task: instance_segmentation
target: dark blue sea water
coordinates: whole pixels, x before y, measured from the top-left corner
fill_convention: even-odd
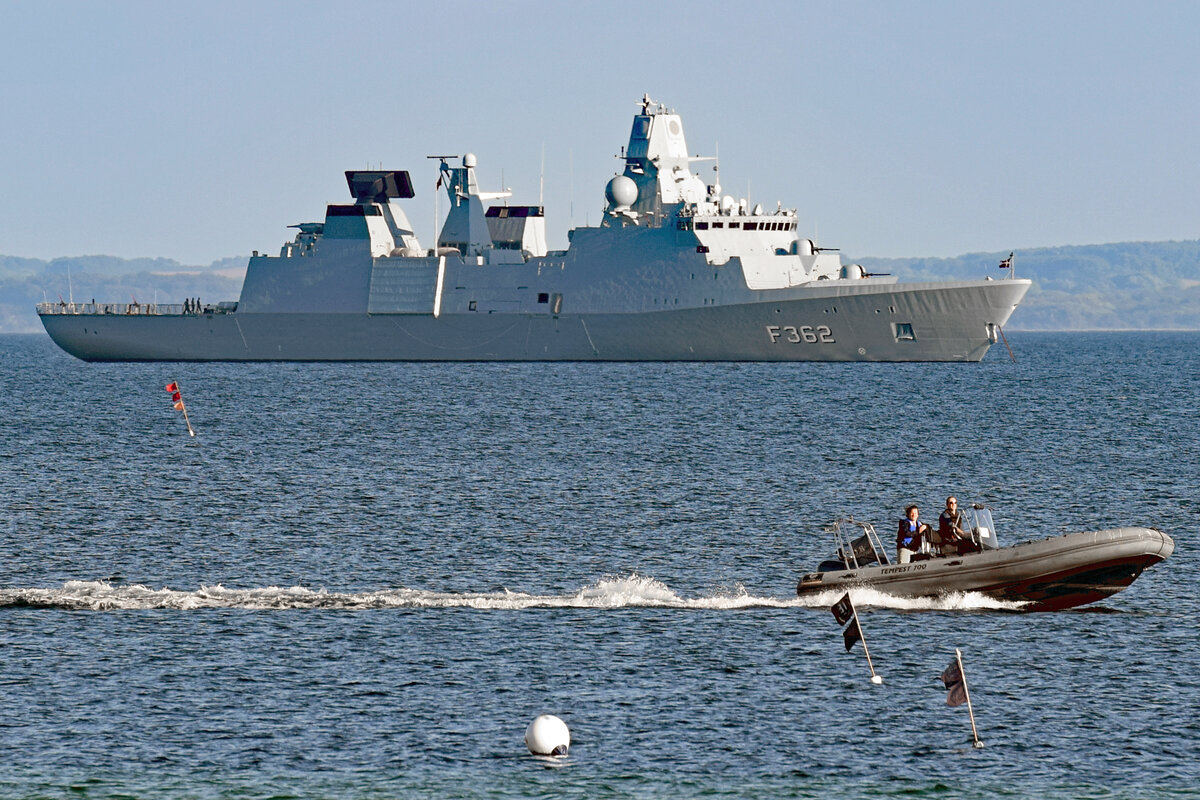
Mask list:
[[[1200,512],[1200,333],[1010,334],[1017,362],[997,348],[979,365],[410,365],[87,365],[59,352],[45,336],[0,336],[0,796],[8,798],[861,797],[1177,798],[1200,792],[1200,643],[1196,635],[1197,516]],[[1107,602],[1074,611],[1027,615],[971,595],[924,602],[858,595],[864,632],[883,685],[873,687],[861,648],[847,654],[826,602],[796,600],[795,580],[829,553],[821,528],[839,514],[875,520],[886,533],[909,501],[933,516],[949,493],[990,504],[1006,542],[1123,524],[1158,526],[1176,539],[1177,553]],[[539,713],[560,715],[574,738],[565,760],[530,757],[521,737]],[[950,708],[937,678],[961,647],[983,749],[973,749],[967,708]],[[191,439],[162,386],[177,379],[198,435]]]

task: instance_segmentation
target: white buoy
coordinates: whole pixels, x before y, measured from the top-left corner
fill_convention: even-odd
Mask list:
[[[558,716],[543,714],[534,719],[527,728],[524,739],[526,746],[533,755],[543,755],[566,756],[570,743],[570,733],[568,727]]]
[[[872,676],[871,682],[876,685],[881,685],[883,682],[883,677],[877,674]]]

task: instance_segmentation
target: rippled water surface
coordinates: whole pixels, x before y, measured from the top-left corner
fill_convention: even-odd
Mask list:
[[[1192,797],[1200,786],[1200,646],[1196,632],[1196,517],[1200,507],[1200,334],[1010,334],[1017,361],[996,349],[978,365],[404,365],[87,365],[59,352],[45,336],[0,336],[0,657],[0,796],[57,798],[792,797]],[[932,518],[947,493],[989,504],[1005,542],[1125,524],[1155,526],[1175,537],[1177,552],[1122,593],[1084,610],[1032,615],[972,594],[922,602],[856,593],[871,657],[885,684],[873,687],[861,648],[847,654],[825,598],[798,601],[794,582],[830,551],[821,527],[840,514],[875,520],[887,536],[905,504],[918,501]],[[568,758],[530,757],[521,738],[538,713],[558,714],[573,733]],[[973,749],[967,708],[948,708],[938,675],[961,647],[983,749]],[[162,386],[179,381],[197,437],[191,439]]]

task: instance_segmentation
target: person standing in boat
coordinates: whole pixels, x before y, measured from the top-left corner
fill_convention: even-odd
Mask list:
[[[923,538],[929,534],[930,529],[928,525],[919,521],[919,508],[916,504],[906,507],[905,518],[900,520],[897,535],[897,559],[899,563],[909,563],[912,559],[921,549]]]

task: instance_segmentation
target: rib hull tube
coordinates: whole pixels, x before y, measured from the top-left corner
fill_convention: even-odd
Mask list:
[[[799,581],[797,592],[800,596],[858,587],[870,587],[896,596],[929,597],[955,592],[977,592],[1002,600],[1024,602],[1026,611],[1054,611],[1099,601],[1128,587],[1147,568],[1170,556],[1175,547],[1171,537],[1156,529],[1131,527],[1070,534],[979,553],[899,564],[808,574]]]

